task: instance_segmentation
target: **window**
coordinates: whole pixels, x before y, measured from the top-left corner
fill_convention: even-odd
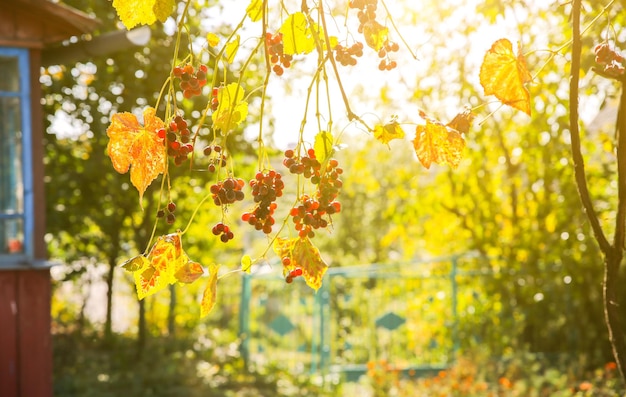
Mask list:
[[[0,240],[0,264],[11,262],[26,261],[33,258],[33,208],[32,185],[30,88],[28,49],[23,49],[0,47]]]

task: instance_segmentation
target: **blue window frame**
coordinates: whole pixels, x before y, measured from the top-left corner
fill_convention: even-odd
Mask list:
[[[32,169],[31,105],[29,53],[27,49],[18,48],[0,47],[0,266],[22,262],[30,262],[33,258],[33,245],[34,219]]]

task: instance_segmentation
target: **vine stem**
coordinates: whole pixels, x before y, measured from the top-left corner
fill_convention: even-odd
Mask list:
[[[581,10],[581,0],[572,0],[572,42],[569,105],[569,115],[572,157],[573,157],[575,179],[581,201],[595,237],[604,256],[603,300],[605,321],[614,358],[623,380],[626,380],[626,341],[621,322],[623,313],[618,303],[619,275],[619,268],[624,255],[624,244],[626,236],[626,92],[624,88],[626,82],[622,80],[622,89],[617,118],[616,132],[617,138],[617,179],[618,187],[617,210],[614,238],[612,244],[607,240],[595,210],[588,190],[581,147],[580,133],[578,123],[579,118],[578,107],[580,68],[582,47],[580,26]]]
[[[348,118],[351,122],[355,120],[361,123],[369,132],[373,132],[373,129],[351,110],[350,104],[341,79],[332,51],[330,39],[328,35],[327,26],[323,6],[323,1],[319,1],[318,7],[324,35],[324,39],[329,60],[331,64],[346,110]]]

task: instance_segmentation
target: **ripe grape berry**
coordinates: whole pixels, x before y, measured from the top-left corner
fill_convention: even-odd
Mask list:
[[[185,64],[187,65],[174,67],[173,72],[174,76],[180,79],[179,85],[185,98],[189,98],[203,94],[202,93],[202,88],[207,84],[207,73],[208,69],[206,65],[202,64],[196,69],[190,64]]]
[[[270,234],[275,221],[273,217],[274,212],[277,208],[276,199],[282,196],[284,185],[281,174],[273,169],[265,172],[258,172],[249,184],[252,189],[252,194],[256,205],[252,211],[243,213],[241,219],[246,222],[255,227],[256,230],[261,230],[266,234]]]
[[[267,32],[265,37],[269,60],[273,70],[276,75],[281,76],[284,72],[284,68],[289,68],[293,59],[291,55],[285,54],[283,52],[283,37],[282,33],[278,33],[274,34]]]
[[[310,178],[311,183],[318,185],[313,196],[304,194],[299,199],[299,203],[290,210],[290,214],[300,237],[314,237],[314,230],[327,227],[330,221],[330,215],[341,212],[341,204],[336,199],[343,184],[339,176],[344,172],[335,158],[328,159],[324,165],[317,160],[313,149],[309,149],[306,155],[297,157],[292,149],[286,151],[283,163],[293,174],[301,174],[306,178]]]

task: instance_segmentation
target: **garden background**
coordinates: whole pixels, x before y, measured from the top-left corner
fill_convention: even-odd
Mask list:
[[[259,261],[248,275],[236,273],[220,279],[217,305],[207,317],[199,318],[202,285],[176,286],[138,302],[132,278],[118,267],[126,259],[142,251],[148,242],[158,204],[158,185],[146,190],[142,210],[127,175],[115,174],[105,150],[111,115],[152,105],[170,73],[176,26],[173,19],[153,26],[149,45],[71,64],[51,66],[42,71],[43,104],[47,113],[46,156],[47,243],[55,261],[53,315],[55,396],[160,396],[355,395],[538,395],[623,395],[623,389],[611,353],[602,307],[602,257],[579,200],[571,158],[567,90],[570,62],[567,45],[571,37],[571,5],[557,2],[461,1],[423,1],[418,5],[397,1],[389,10],[417,57],[399,56],[397,70],[378,72],[376,53],[361,58],[344,82],[354,111],[364,118],[417,115],[420,108],[449,121],[466,105],[476,107],[487,101],[477,77],[485,53],[497,37],[508,37],[522,44],[530,70],[538,76],[528,87],[533,99],[532,118],[507,107],[481,112],[480,124],[468,132],[464,158],[457,169],[437,165],[424,169],[402,139],[382,144],[357,125],[339,119],[334,122],[346,129],[336,156],[344,170],[340,215],[333,217],[331,233],[317,232],[316,244],[330,269],[319,292],[305,288],[300,279],[286,285],[278,261]],[[607,223],[616,217],[613,142],[620,84],[592,72],[595,44],[609,40],[618,50],[624,41],[624,4],[583,2],[585,32],[581,70],[581,120],[589,184],[600,220]],[[261,252],[269,240],[243,223],[233,225],[237,238],[225,244],[209,235],[211,227],[220,220],[220,211],[199,210],[185,238],[187,254],[202,264],[216,262],[236,267],[245,253]],[[270,158],[279,170],[283,151],[295,144],[301,116],[292,104],[307,88],[280,78],[268,94]],[[226,32],[239,22],[231,18],[234,2],[198,1],[191,4],[183,46],[200,46],[210,32]],[[236,175],[252,180],[257,167],[255,128],[259,115],[250,110],[249,125],[229,137],[228,148],[236,162]],[[174,167],[176,219],[190,219],[207,181]],[[65,3],[100,18],[102,33],[121,27],[109,2],[78,0]],[[197,119],[206,97],[184,100],[185,112]],[[247,85],[262,85],[263,73],[248,69]],[[287,73],[304,75],[307,61],[296,62]],[[246,210],[245,202],[229,209],[236,214]],[[620,305],[626,305],[626,289],[620,289]]]

